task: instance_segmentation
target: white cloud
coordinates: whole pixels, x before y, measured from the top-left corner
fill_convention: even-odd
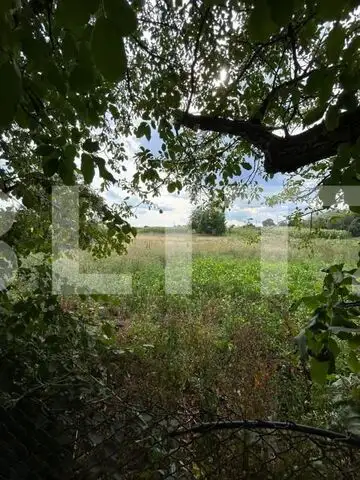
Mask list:
[[[136,218],[131,219],[131,222],[136,226],[163,226],[169,227],[177,225],[184,225],[188,223],[192,208],[190,201],[188,196],[173,194],[169,194],[165,189],[158,198],[152,199],[157,208],[155,209],[139,208],[136,212]]]
[[[135,197],[131,197],[130,203],[134,205],[138,205],[135,209],[135,216],[129,220],[134,226],[161,226],[168,227],[187,224],[193,207],[186,192],[174,193],[170,195],[165,186],[161,191],[161,196],[151,199],[156,208],[149,209],[145,204],[139,204],[140,200]],[[265,206],[262,202],[256,202],[250,205],[247,200],[236,199],[230,211],[226,212],[227,222],[230,225],[244,225],[251,217],[253,223],[259,224],[267,218],[271,218],[276,222],[282,220],[288,213],[288,208],[285,204],[274,207]],[[139,140],[132,138],[127,138],[124,143],[129,160],[126,163],[127,170],[124,174],[126,179],[130,181],[136,170],[133,158],[139,146]],[[111,187],[104,195],[107,200],[110,204],[120,203],[129,194],[118,187]],[[264,195],[271,193],[273,194],[281,191],[283,185],[279,184],[273,185],[268,183],[264,185]],[[96,176],[94,183],[95,188],[100,186],[101,182],[100,178]]]

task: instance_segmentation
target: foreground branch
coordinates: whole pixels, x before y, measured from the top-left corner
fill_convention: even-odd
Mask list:
[[[264,167],[267,173],[279,173],[294,172],[300,168],[334,156],[337,152],[338,146],[343,143],[354,144],[360,136],[360,107],[353,111],[342,113],[339,117],[339,124],[337,128],[331,131],[327,130],[324,121],[317,125],[299,134],[284,138],[274,134],[264,126],[253,121],[245,120],[233,120],[225,118],[211,116],[195,115],[183,112],[177,115],[177,123],[187,128],[218,132],[222,134],[239,136],[264,153],[265,157]]]
[[[341,433],[335,431],[299,424],[292,422],[266,421],[258,420],[246,420],[244,421],[226,421],[210,422],[197,424],[189,428],[185,428],[173,431],[170,435],[174,437],[190,433],[207,433],[215,430],[238,429],[255,429],[284,430],[302,433],[306,435],[312,435],[321,437],[360,448],[360,437],[349,432]]]

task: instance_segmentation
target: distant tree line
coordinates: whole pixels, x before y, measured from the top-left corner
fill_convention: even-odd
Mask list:
[[[358,214],[348,211],[327,211],[325,212],[319,212],[302,219],[299,221],[291,221],[287,222],[288,227],[298,225],[311,229],[317,230],[321,229],[332,230],[342,230],[350,232],[353,237],[360,237],[360,217]]]
[[[262,227],[270,227],[299,226],[305,228],[316,230],[340,230],[349,232],[353,237],[360,237],[360,216],[355,213],[348,211],[328,211],[324,212],[319,212],[301,219],[297,218],[279,221],[277,225],[274,220],[270,218],[265,219],[262,223]],[[199,206],[192,211],[190,222],[191,228],[197,233],[201,234],[216,235],[222,235],[226,233],[226,220],[224,210],[212,204],[208,204],[204,206]],[[242,227],[247,228],[251,227],[258,228],[250,220]],[[231,225],[228,230],[231,231],[235,225]]]

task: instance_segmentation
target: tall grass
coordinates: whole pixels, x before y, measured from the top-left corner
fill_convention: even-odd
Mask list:
[[[267,229],[266,236],[261,239],[258,233],[249,238],[249,231],[216,238],[194,235],[192,241],[192,290],[188,295],[170,295],[165,292],[166,247],[174,252],[190,239],[181,233],[168,236],[157,234],[139,234],[126,255],[120,256],[114,255],[104,260],[97,261],[85,256],[82,262],[82,271],[88,273],[130,273],[132,277],[132,294],[106,298],[100,312],[92,311],[98,318],[112,321],[117,329],[119,346],[122,352],[115,368],[120,383],[137,401],[146,402],[152,399],[167,408],[185,407],[194,411],[221,413],[225,405],[239,416],[301,420],[318,424],[326,423],[327,412],[322,403],[323,396],[313,390],[312,407],[305,401],[307,380],[299,366],[293,339],[306,320],[306,309],[294,314],[288,310],[294,299],[320,291],[322,279],[321,268],[336,262],[354,263],[357,258],[357,242],[352,239],[334,239],[311,238],[309,242],[290,234],[288,245],[288,262],[281,271],[277,261],[284,248],[284,231],[277,229]],[[262,287],[261,281],[264,270],[272,293],[268,295]],[[286,275],[287,289],[277,292],[280,274]]]

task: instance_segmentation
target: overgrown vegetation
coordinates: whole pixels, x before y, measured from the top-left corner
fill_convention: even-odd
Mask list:
[[[324,1],[230,0],[167,1],[115,0],[4,0],[0,6],[0,188],[12,207],[3,206],[0,309],[1,405],[18,416],[24,407],[40,425],[43,411],[62,412],[61,422],[71,426],[72,458],[77,447],[78,412],[87,412],[88,404],[103,405],[104,399],[128,397],[136,405],[134,417],[152,400],[169,411],[180,406],[201,420],[221,412],[224,405],[247,416],[287,418],[325,425],[332,423],[356,430],[359,405],[358,316],[357,261],[347,247],[355,245],[348,235],[359,236],[358,219],[341,213],[338,221],[322,217],[311,218],[310,234],[294,229],[286,230],[293,245],[310,248],[312,258],[304,260],[295,249],[291,254],[289,292],[278,293],[277,261],[260,260],[260,228],[235,229],[221,240],[204,236],[207,247],[195,254],[192,294],[182,298],[163,294],[165,253],[144,244],[147,259],[120,257],[137,234],[131,223],[134,202],[150,202],[166,190],[169,195],[187,191],[192,201],[201,199],[228,208],[235,199],[259,199],[261,178],[268,182],[276,173],[287,174],[284,190],[273,201],[312,201],[315,195],[326,208],[345,202],[354,214],[360,213],[358,197],[360,147],[359,0]],[[71,257],[75,236],[80,248],[96,258],[108,257],[111,270],[127,269],[134,274],[134,293],[128,297],[105,298],[80,288],[69,273],[61,278],[62,292],[53,289],[59,278],[51,273],[55,259]],[[211,209],[194,211],[193,225],[198,233],[225,234],[224,214]],[[58,187],[78,187],[79,200],[68,207],[79,207],[79,222],[52,202]],[[267,232],[274,260],[284,251],[278,240],[281,231],[268,227]],[[57,234],[54,217],[65,227],[62,252],[52,252],[51,238]],[[102,193],[110,186],[119,187],[124,199],[110,207]],[[265,268],[272,297],[266,297],[259,284],[260,265]],[[332,402],[331,386],[343,411],[339,416]],[[36,442],[29,443],[31,459],[39,456]],[[73,198],[70,189],[61,189],[60,200]],[[296,334],[301,358],[296,354],[291,340]],[[137,143],[134,155],[129,154],[128,141]],[[321,283],[316,275],[320,266],[326,268]],[[336,256],[344,248],[345,266]],[[87,272],[96,264],[85,257]],[[90,187],[99,179],[99,193]],[[289,309],[294,300],[298,312]],[[25,452],[11,444],[13,452]],[[131,423],[125,413],[121,421]]]
[[[298,311],[289,311],[291,305],[298,297],[320,295],[323,276],[320,272],[326,266],[329,252],[336,261],[350,264],[356,259],[357,243],[353,239],[341,240],[335,245],[331,240],[317,239],[315,254],[305,246],[301,247],[295,237],[290,240],[288,279],[290,284],[288,294],[262,295],[261,272],[271,272],[269,279],[273,292],[277,291],[282,267],[269,258],[261,258],[260,238],[249,240],[245,229],[239,229],[237,234],[225,237],[194,237],[193,285],[191,295],[180,298],[165,294],[165,238],[161,235],[140,235],[126,257],[113,256],[105,262],[90,263],[85,259],[86,272],[102,271],[132,273],[133,293],[118,300],[113,310],[123,359],[116,370],[127,390],[145,401],[151,399],[170,409],[181,404],[214,416],[223,414],[227,409],[245,416],[269,416],[337,428],[345,420],[337,416],[332,403],[333,396],[327,386],[310,385],[308,376],[299,363],[294,341],[308,308],[301,307]],[[340,380],[349,373],[348,367],[342,362],[335,378]],[[274,229],[271,246],[276,258],[279,239],[278,234]],[[181,234],[173,234],[172,243],[182,242]]]

